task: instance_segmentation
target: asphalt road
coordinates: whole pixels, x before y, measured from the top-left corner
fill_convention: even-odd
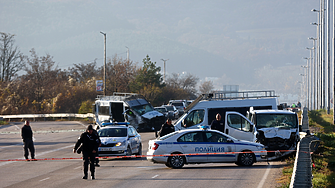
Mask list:
[[[33,187],[37,188],[54,187],[82,187],[128,187],[158,187],[162,188],[181,187],[190,187],[194,188],[201,187],[231,187],[266,188],[280,186],[277,182],[281,175],[285,162],[259,162],[250,167],[241,167],[231,163],[217,163],[185,165],[182,169],[170,169],[162,164],[154,164],[148,161],[144,158],[120,159],[103,159],[100,163],[101,167],[96,167],[96,180],[83,180],[82,163],[82,159],[75,159],[59,160],[63,158],[78,158],[82,156],[72,152],[72,149],[78,137],[85,129],[87,125],[80,122],[61,121],[53,122],[30,122],[34,132],[36,155],[36,159],[44,159],[57,158],[57,160],[17,161],[8,161],[0,162],[0,187]],[[22,143],[20,132],[23,122],[0,126],[0,160],[15,159],[24,159]],[[142,137],[143,150],[143,154],[146,154],[149,140],[154,138],[154,132],[140,133]]]

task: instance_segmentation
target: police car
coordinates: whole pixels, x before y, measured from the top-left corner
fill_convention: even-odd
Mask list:
[[[267,155],[264,145],[257,143],[246,141],[238,140],[219,131],[209,129],[209,126],[202,126],[202,129],[190,129],[177,131],[156,139],[149,141],[149,146],[147,154],[147,160],[154,163],[162,163],[171,168],[182,168],[184,164],[211,163],[215,163],[234,162],[238,165],[245,166],[250,166],[255,162],[265,160]]]
[[[134,154],[137,155],[142,155],[142,150],[141,137],[133,126],[132,126],[127,122],[120,123],[104,123],[104,127],[100,128],[98,132],[101,142],[101,146],[99,148],[99,156],[121,156],[125,155],[129,156]]]

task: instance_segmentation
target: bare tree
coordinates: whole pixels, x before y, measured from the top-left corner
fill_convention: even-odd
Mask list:
[[[14,46],[14,35],[9,34],[0,32],[1,37],[0,40],[0,48],[1,52],[0,57],[0,81],[11,81],[13,76],[15,76],[17,72],[21,70],[24,64],[24,57],[20,52],[16,46]]]
[[[185,91],[190,95],[186,98],[192,98],[196,97],[196,86],[199,79],[199,78],[189,73],[185,75],[180,76],[182,75],[176,73],[172,73],[167,79],[167,84],[174,88],[178,88],[183,90]]]
[[[199,90],[201,94],[207,94],[211,92],[214,88],[213,82],[211,81],[205,81],[201,83],[199,87]]]

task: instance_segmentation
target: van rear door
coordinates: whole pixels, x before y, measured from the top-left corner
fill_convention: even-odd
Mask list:
[[[237,112],[226,112],[225,121],[225,133],[237,139],[250,141],[254,142],[255,141],[254,130],[254,124],[248,119],[244,116],[241,114]]]

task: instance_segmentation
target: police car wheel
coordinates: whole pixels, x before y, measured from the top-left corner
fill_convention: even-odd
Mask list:
[[[172,156],[168,158],[168,162],[171,167],[177,169],[182,168],[184,166],[185,162],[185,157],[183,156]]]
[[[242,166],[249,166],[253,165],[254,161],[255,161],[255,157],[253,153],[241,153],[243,154],[239,154],[238,160],[238,164]]]
[[[136,155],[142,155],[142,144],[140,144],[138,152]],[[142,157],[138,157],[136,158],[140,158]]]
[[[130,147],[128,145],[127,149],[126,156],[131,156],[132,154]]]

